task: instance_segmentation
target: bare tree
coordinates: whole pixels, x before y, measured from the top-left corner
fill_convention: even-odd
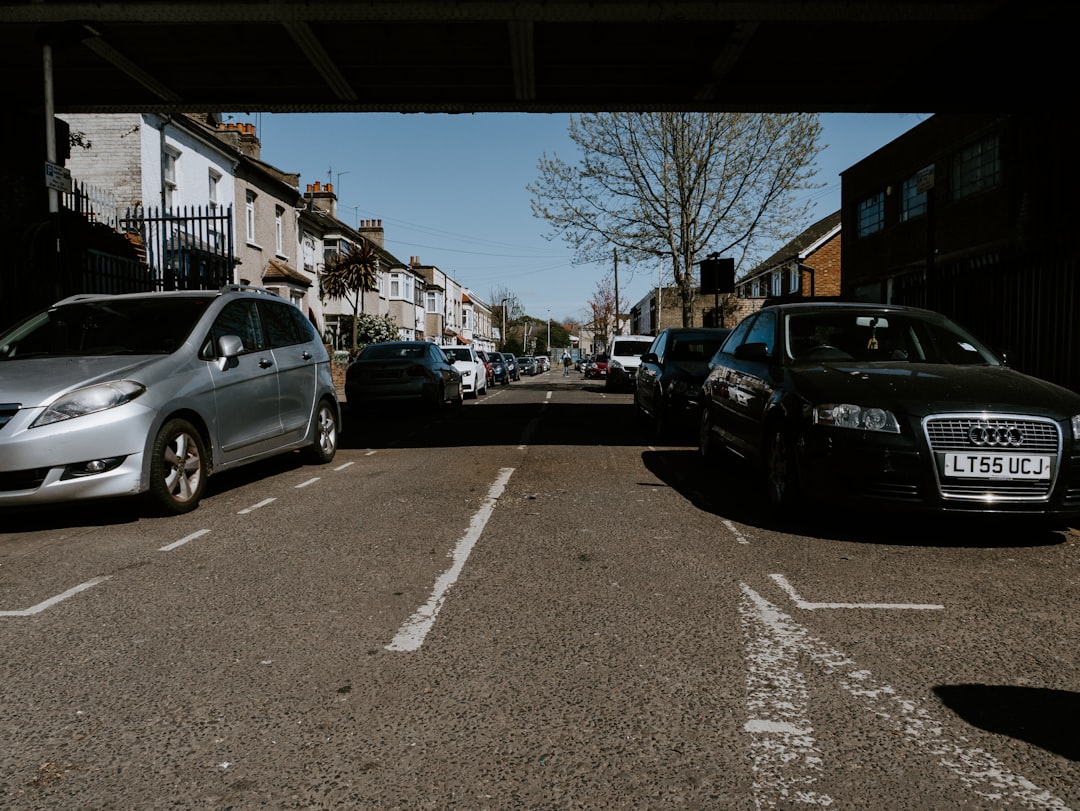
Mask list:
[[[377,251],[370,241],[364,240],[360,243],[352,246],[348,252],[331,256],[326,262],[324,269],[319,278],[319,291],[320,301],[330,298],[344,299],[350,303],[353,309],[351,351],[354,357],[358,350],[358,316],[363,310],[363,292],[378,289],[379,256]]]
[[[821,127],[816,114],[673,113],[599,113],[572,117],[568,134],[583,154],[575,166],[544,154],[538,163],[539,179],[529,186],[534,216],[546,220],[552,229],[549,238],[561,237],[576,251],[575,261],[606,263],[615,253],[627,262],[655,262],[656,257],[670,258],[675,285],[681,300],[683,325],[692,325],[697,281],[692,269],[702,256],[712,252],[735,258],[737,268],[752,260],[760,244],[787,239],[802,230],[810,202],[795,203],[795,192],[818,187],[811,183]]]
[[[617,332],[617,320],[618,316],[613,286],[612,276],[606,276],[598,282],[596,291],[590,299],[588,303],[592,318],[588,325],[594,334],[600,346],[606,347],[609,342],[609,337]]]

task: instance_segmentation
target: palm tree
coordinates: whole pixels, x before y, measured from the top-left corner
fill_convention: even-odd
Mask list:
[[[370,290],[378,290],[379,255],[377,251],[370,241],[364,240],[358,244],[353,245],[347,253],[338,253],[327,259],[320,277],[320,302],[328,297],[348,300],[352,305],[353,310],[352,327],[352,346],[351,353],[355,356],[358,350],[357,338],[358,314],[363,311],[363,293]]]

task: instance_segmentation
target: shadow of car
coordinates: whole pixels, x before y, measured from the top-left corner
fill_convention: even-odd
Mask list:
[[[335,458],[342,418],[326,348],[301,310],[266,289],[229,285],[216,290],[73,296],[32,315],[0,336],[0,426],[0,506],[29,505],[144,494],[158,512],[178,514],[197,508],[209,476],[291,450],[302,450],[309,461],[322,464]]]
[[[1017,371],[969,332],[939,313],[910,307],[830,302],[767,306],[740,322],[711,361],[703,389],[704,405],[699,426],[698,453],[710,460],[720,448],[732,451],[761,473],[772,508],[791,513],[801,504],[839,504],[892,510],[1029,515],[1061,522],[1080,518],[1080,394]]]
[[[708,363],[732,330],[725,328],[671,327],[662,329],[641,357],[634,380],[634,402],[635,416],[640,425],[650,426],[658,437],[670,437],[677,433],[693,436],[697,425],[701,402],[701,387],[709,371]]]
[[[448,403],[460,407],[464,397],[461,374],[441,347],[426,341],[389,341],[367,345],[346,370],[345,387],[346,402],[351,412],[396,405],[414,406],[437,411]]]

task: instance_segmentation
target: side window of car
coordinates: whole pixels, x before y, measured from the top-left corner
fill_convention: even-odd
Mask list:
[[[746,343],[765,343],[768,354],[772,354],[775,341],[775,325],[776,321],[774,313],[765,311],[760,314],[751,327],[746,339]]]
[[[211,336],[213,343],[212,352],[216,357],[220,338],[226,335],[237,335],[242,339],[244,353],[266,349],[260,317],[254,300],[236,300],[228,303],[215,320],[211,330]]]
[[[300,313],[297,308],[289,304],[270,301],[262,301],[259,308],[268,334],[271,348],[275,348],[293,345],[301,342],[300,336],[296,328],[296,324],[290,315],[290,310]]]
[[[735,348],[744,343],[752,325],[757,318],[753,316],[748,316],[736,326],[728,336],[721,348],[722,352],[729,354],[734,352]]]
[[[662,330],[654,340],[652,345],[649,351],[657,355],[658,359],[662,361],[664,356],[668,333],[667,330]]]

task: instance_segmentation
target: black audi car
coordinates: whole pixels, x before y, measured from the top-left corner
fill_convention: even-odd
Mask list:
[[[708,460],[721,448],[734,451],[762,471],[771,505],[785,511],[803,502],[857,504],[938,512],[1018,513],[1073,520],[1080,516],[1080,394],[1020,372],[963,328],[936,312],[908,307],[833,302],[768,306],[742,320],[713,357],[702,390],[704,403],[699,426],[699,452]]]

